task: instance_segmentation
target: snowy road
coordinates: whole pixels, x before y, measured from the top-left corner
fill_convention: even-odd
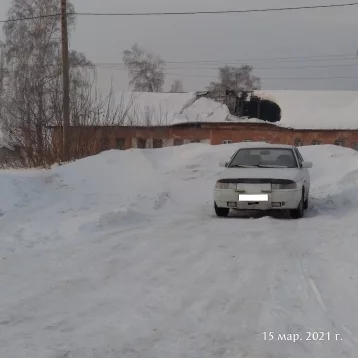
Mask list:
[[[2,207],[0,242],[0,357],[13,358],[168,358],[234,357],[239,358],[319,358],[356,357],[358,346],[358,323],[355,317],[358,307],[358,228],[356,224],[358,211],[358,155],[352,151],[329,146],[302,149],[304,156],[313,159],[311,207],[303,220],[264,217],[219,219],[213,216],[211,190],[216,177],[222,169],[216,166],[220,158],[232,154],[233,146],[216,147],[192,145],[181,148],[120,153],[112,152],[45,173],[0,173],[0,183],[6,185],[8,197]],[[278,334],[300,334],[298,342],[278,340]],[[325,332],[320,341],[308,340],[307,332]],[[139,165],[144,175],[129,179]],[[106,167],[108,176],[100,177]],[[270,331],[275,339],[268,341]]]

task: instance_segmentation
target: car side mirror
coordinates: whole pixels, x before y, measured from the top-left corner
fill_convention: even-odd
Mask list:
[[[222,167],[227,167],[229,163],[225,160],[221,160],[219,163],[219,166]]]
[[[313,167],[313,163],[311,162],[302,162],[302,168],[306,168],[308,169]]]

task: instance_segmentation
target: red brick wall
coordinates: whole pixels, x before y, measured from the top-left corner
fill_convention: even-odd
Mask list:
[[[246,126],[242,124],[236,126],[216,128],[211,126],[207,126],[207,129],[211,131],[211,144],[216,145],[221,144],[223,140],[232,140],[234,143],[246,140],[261,141],[268,141],[272,143],[283,144],[290,144],[294,145],[296,140],[303,142],[303,145],[312,145],[313,141],[318,141],[324,144],[334,144],[335,141],[343,140],[346,147],[354,148],[356,143],[358,143],[358,130],[350,131],[346,131],[342,130],[338,131],[324,130],[295,130],[277,127],[270,125],[250,125]]]
[[[221,144],[223,140],[231,140],[233,143],[247,140],[260,141],[269,141],[270,143],[285,144],[295,144],[295,140],[300,140],[305,145],[311,145],[313,141],[319,141],[323,144],[333,144],[338,140],[344,140],[346,147],[354,148],[356,143],[358,143],[358,130],[351,131],[309,130],[293,130],[279,127],[269,124],[240,124],[211,124],[203,125],[199,128],[157,127],[142,128],[140,127],[99,127],[95,128],[87,127],[79,127],[71,129],[72,137],[72,141],[77,147],[81,147],[81,156],[86,156],[96,154],[102,151],[103,140],[100,138],[106,139],[109,149],[115,149],[117,138],[125,138],[125,149],[132,149],[132,139],[136,138],[151,139],[180,139],[193,141],[200,140],[210,140],[212,145],[216,145]],[[55,128],[53,132],[54,145],[59,153],[62,139],[62,128]]]

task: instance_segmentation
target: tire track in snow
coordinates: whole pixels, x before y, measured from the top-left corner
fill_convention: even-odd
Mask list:
[[[327,312],[327,309],[324,302],[321,294],[316,285],[314,280],[311,278],[309,278],[309,283],[312,290],[318,303],[323,311],[326,312]]]

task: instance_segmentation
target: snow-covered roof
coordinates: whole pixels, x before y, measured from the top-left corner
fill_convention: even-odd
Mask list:
[[[127,114],[123,124],[126,125],[171,125],[183,123],[200,122],[221,122],[225,121],[229,114],[229,110],[226,106],[212,100],[205,98],[197,99],[196,93],[149,93],[127,92],[120,92],[114,95],[115,104],[120,106]]]
[[[137,126],[148,126],[175,125],[195,122],[210,123],[236,122],[243,123],[270,124],[286,128],[319,130],[323,129],[334,130],[347,130],[358,129],[358,91],[276,91],[255,91],[255,95],[278,104],[281,109],[281,118],[279,122],[272,123],[253,118],[249,119],[235,117],[229,113],[227,106],[208,98],[202,97],[197,99],[197,93],[154,93],[120,92],[114,95],[115,104],[121,106],[123,111],[127,113],[122,125]]]
[[[195,122],[203,122],[210,123],[223,122],[227,120],[230,115],[229,110],[227,106],[213,100],[203,97],[198,99],[193,103],[189,106],[184,109],[181,113],[177,115],[173,118],[172,125],[184,123]]]
[[[275,125],[287,128],[302,129],[328,129],[332,130],[353,129],[358,129],[358,91],[255,91],[255,95],[274,102],[280,106],[282,117],[280,121],[275,123]],[[251,123],[254,120],[246,120]]]

